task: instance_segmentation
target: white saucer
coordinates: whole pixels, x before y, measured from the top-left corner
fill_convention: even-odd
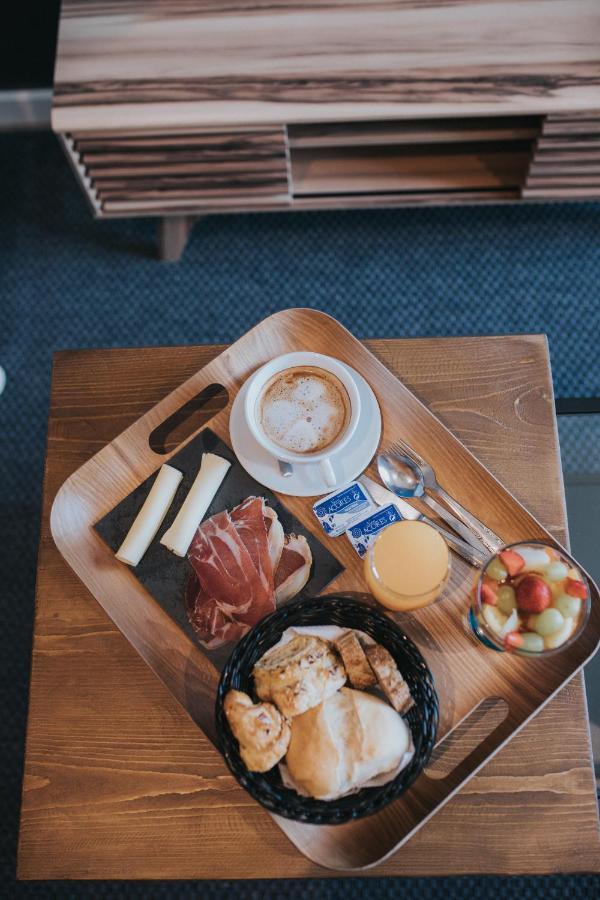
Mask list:
[[[336,489],[326,484],[318,464],[305,463],[294,466],[293,474],[287,478],[281,475],[277,461],[256,440],[247,426],[244,413],[244,398],[246,390],[245,384],[237,394],[231,409],[229,428],[232,447],[240,463],[251,476],[262,485],[280,493],[295,496],[318,496],[330,493]],[[341,487],[357,478],[369,464],[378,446],[381,434],[381,414],[377,400],[370,386],[363,377],[349,366],[345,366],[355,382],[361,398],[361,415],[355,432],[348,444],[337,453],[332,454],[331,461],[340,478],[337,486]]]

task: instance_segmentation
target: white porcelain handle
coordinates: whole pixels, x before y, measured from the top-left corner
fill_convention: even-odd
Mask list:
[[[329,459],[325,458],[320,461],[319,464],[324,478],[328,486],[332,487],[336,487],[337,479],[333,467]]]
[[[287,478],[292,476],[294,471],[292,464],[286,461],[278,460],[279,470],[282,477]]]

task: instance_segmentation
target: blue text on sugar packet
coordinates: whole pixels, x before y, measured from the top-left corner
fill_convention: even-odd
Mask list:
[[[342,490],[333,493],[315,503],[313,507],[313,511],[326,534],[333,537],[343,534],[355,521],[374,508],[374,504],[363,487],[357,482],[353,482]]]

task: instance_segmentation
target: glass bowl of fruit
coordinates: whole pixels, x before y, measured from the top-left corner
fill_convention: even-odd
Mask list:
[[[494,555],[480,573],[473,591],[470,621],[476,635],[483,643],[496,649],[534,656],[553,653],[563,649],[572,643],[584,628],[590,613],[591,601],[589,584],[575,562],[563,551],[539,541],[534,540],[508,545]]]

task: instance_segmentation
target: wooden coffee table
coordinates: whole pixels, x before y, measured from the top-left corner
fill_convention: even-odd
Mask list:
[[[216,346],[60,352],[54,362],[37,586],[32,673],[18,864],[20,879],[98,878],[277,878],[336,876],[301,856],[267,814],[232,780],[220,756],[129,644],[63,560],[50,537],[48,518],[54,495],[67,476],[159,400],[224,349]],[[477,873],[501,874],[600,871],[597,811],[583,680],[578,674],[519,735],[393,857],[366,875],[447,875]],[[566,540],[566,519],[547,345],[544,336],[370,341],[365,343],[424,400],[561,541]]]

